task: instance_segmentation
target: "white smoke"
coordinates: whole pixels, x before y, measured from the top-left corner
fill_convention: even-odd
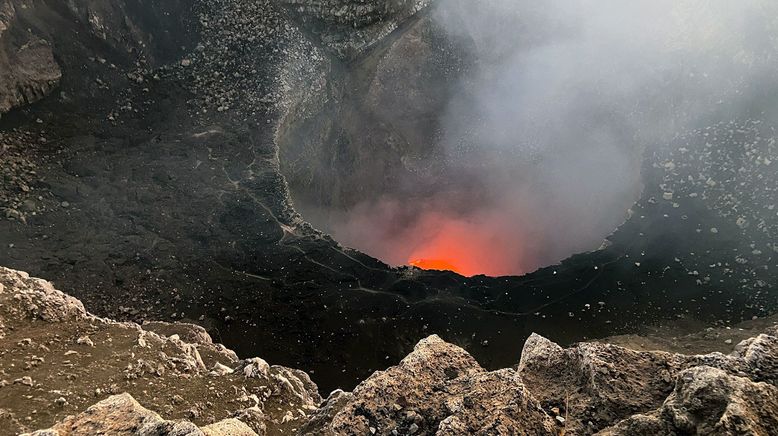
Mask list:
[[[471,46],[479,62],[477,72],[463,79],[443,117],[443,136],[439,145],[445,152],[448,181],[463,181],[441,185],[440,197],[411,202],[390,195],[348,212],[332,230],[339,240],[399,265],[446,232],[463,231],[461,240],[473,247],[470,254],[499,267],[483,269],[490,274],[518,274],[558,261],[573,253],[595,249],[623,220],[627,210],[639,196],[641,160],[646,147],[657,146],[712,117],[742,116],[761,82],[778,72],[778,2],[767,0],[554,0],[447,0],[434,10],[434,20],[464,46]],[[445,199],[457,198],[455,207]]]

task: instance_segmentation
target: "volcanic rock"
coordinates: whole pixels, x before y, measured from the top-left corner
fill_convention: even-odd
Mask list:
[[[145,330],[154,332],[160,335],[170,337],[174,335],[185,342],[197,344],[212,344],[213,341],[211,337],[203,327],[194,324],[186,323],[174,323],[159,321],[146,321],[142,326]]]
[[[69,417],[47,430],[37,431],[32,435],[75,435],[110,434],[124,435],[139,434],[147,434],[153,431],[159,433],[162,428],[166,430],[182,431],[181,434],[191,434],[198,429],[193,424],[185,422],[172,423],[164,420],[157,414],[144,408],[127,393],[110,397],[90,407],[81,414]]]
[[[93,434],[98,431],[113,434],[145,434],[152,429],[160,435],[185,430],[197,433],[197,425],[217,435],[220,428],[246,428],[231,421],[215,427],[205,427],[222,419],[235,416],[262,417],[261,421],[244,421],[255,432],[288,432],[300,426],[305,417],[321,400],[315,386],[304,372],[265,364],[262,377],[248,377],[236,368],[257,366],[256,359],[238,363],[234,353],[212,343],[209,335],[196,326],[153,323],[149,325],[167,333],[175,331],[182,337],[198,341],[185,342],[174,334],[169,337],[145,330],[135,323],[121,323],[93,316],[85,311],[81,302],[55,289],[50,283],[10,269],[0,268],[0,369],[0,378],[21,381],[4,387],[0,399],[1,418],[9,432],[20,433],[50,426],[56,421],[62,422],[52,428],[53,434]],[[78,338],[89,338],[92,346],[77,345]],[[140,407],[138,402],[167,417],[163,421],[157,414]],[[77,414],[94,402],[104,400],[82,414]],[[41,402],[58,406],[40,408]],[[215,367],[222,369],[214,373],[210,370]]]
[[[635,351],[609,344],[586,343],[565,349],[538,335],[531,336],[525,344],[518,370],[523,382],[536,396],[546,409],[557,407],[567,412],[566,426],[568,430],[577,434],[588,434],[604,428],[613,422],[660,407],[674,389],[678,389],[684,371],[697,367],[715,368],[726,373],[755,382],[766,380],[774,382],[774,367],[778,337],[764,334],[738,344],[738,350],[731,355],[716,353],[694,356],[661,352]]]
[[[618,424],[599,433],[603,435],[620,435],[693,434],[716,435],[771,435],[778,426],[778,389],[773,385],[761,382],[756,383],[747,378],[733,376],[722,370],[705,366],[701,366],[680,372],[673,392],[658,410],[650,414],[633,416]]]
[[[62,76],[61,70],[54,58],[51,46],[44,40],[31,36],[30,40],[17,48],[7,49],[0,48],[0,115],[15,107],[36,102],[49,94],[58,84]],[[1,15],[0,17],[0,30],[3,26]],[[2,42],[2,32],[0,32],[0,42]]]
[[[240,420],[233,418],[229,418],[201,428],[200,430],[207,436],[247,436],[258,435],[253,430]]]
[[[370,433],[382,435],[399,434],[507,434],[518,429],[533,434],[552,434],[555,426],[551,418],[542,411],[537,402],[523,385],[516,372],[510,369],[487,373],[469,354],[460,348],[445,342],[433,335],[419,342],[412,353],[397,366],[376,373],[358,386],[351,394],[337,393],[331,397],[303,430],[302,434],[365,434]]]
[[[168,421],[163,419],[157,414],[143,407],[131,395],[125,394],[112,396],[90,407],[81,414],[69,417],[49,429],[33,432],[33,436],[88,436],[96,434],[127,435],[164,435],[251,436],[257,434],[245,424],[235,419],[228,419],[200,428],[190,422],[184,420],[174,421]]]
[[[313,34],[321,44],[343,59],[352,59],[362,54],[397,28],[410,17],[429,5],[432,0],[394,0],[382,2],[357,2],[350,0],[328,0],[313,2],[306,0],[283,0],[282,3],[309,33]]]
[[[165,335],[154,333],[132,323],[119,323],[88,314],[79,301],[53,288],[51,283],[0,267],[0,324],[1,380],[0,416],[14,433],[52,426],[35,434],[50,435],[109,433],[114,434],[334,434],[437,434],[441,435],[488,434],[601,434],[616,435],[667,434],[770,434],[778,410],[775,371],[778,348],[775,326],[759,336],[740,342],[731,354],[686,355],[663,352],[637,351],[602,343],[582,343],[566,349],[536,334],[526,342],[518,368],[487,372],[466,351],[433,335],[419,342],[411,353],[396,366],[374,373],[351,392],[335,391],[323,402],[316,387],[304,371],[270,365],[260,357],[236,362],[234,354],[215,345],[204,331],[190,324],[146,323]],[[75,347],[76,339],[88,336],[95,346],[86,348]],[[38,408],[40,401],[57,407]]]

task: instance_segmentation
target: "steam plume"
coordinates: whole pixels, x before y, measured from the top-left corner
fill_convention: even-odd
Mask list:
[[[388,192],[333,219],[332,230],[338,240],[395,264],[404,264],[419,256],[460,262],[464,274],[520,274],[560,260],[573,253],[594,249],[618,226],[641,191],[640,167],[644,151],[713,118],[743,116],[753,94],[759,92],[760,82],[773,75],[778,47],[778,3],[770,0],[577,0],[529,1],[507,0],[449,0],[434,10],[433,20],[445,29],[449,38],[473,49],[479,68],[461,79],[442,118],[443,133],[438,145],[446,165],[433,195],[416,198],[405,192]]]

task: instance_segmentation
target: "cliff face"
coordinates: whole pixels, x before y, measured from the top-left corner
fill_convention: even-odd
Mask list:
[[[50,45],[44,40],[32,34],[19,38],[14,38],[11,34],[17,20],[16,5],[10,0],[3,0],[0,4],[0,115],[15,107],[35,102],[49,94],[59,82],[62,72],[54,58]]]
[[[55,289],[50,283],[10,269],[0,269],[0,424],[10,435],[51,426],[37,435],[88,435],[98,433],[121,435],[243,435],[264,434],[337,435],[376,434],[499,435],[520,434],[549,435],[567,434],[640,435],[669,434],[768,434],[778,423],[778,325],[738,345],[732,354],[685,355],[662,352],[640,352],[602,343],[588,343],[565,349],[535,334],[526,343],[518,368],[486,372],[467,352],[433,335],[423,340],[398,365],[376,372],[350,392],[335,391],[324,401],[305,372],[269,364],[258,358],[240,360],[233,352],[216,343],[197,325],[174,323],[120,323],[88,314],[80,301]]]
[[[86,75],[84,61],[88,58],[100,58],[104,64],[108,58],[120,65],[137,62],[150,66],[159,65],[161,61],[167,61],[186,44],[188,33],[180,10],[192,6],[187,0],[165,2],[150,0],[124,0],[113,2],[86,0],[53,1],[1,0],[0,5],[0,115],[14,108],[38,101],[51,93],[60,83],[63,73],[75,76]],[[71,83],[83,83],[81,77],[71,77]],[[74,91],[69,86],[67,92]]]

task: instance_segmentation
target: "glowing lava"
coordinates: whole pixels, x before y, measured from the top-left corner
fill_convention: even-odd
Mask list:
[[[451,271],[456,272],[460,272],[460,269],[455,266],[452,261],[437,259],[416,259],[409,262],[410,265],[423,269],[430,270]]]
[[[520,273],[521,247],[514,238],[507,237],[512,223],[494,216],[480,216],[474,219],[464,219],[450,218],[438,213],[430,213],[422,217],[416,228],[415,235],[424,235],[409,257],[408,264],[424,269],[433,270],[448,270],[467,276],[483,274],[493,276],[500,276]]]

